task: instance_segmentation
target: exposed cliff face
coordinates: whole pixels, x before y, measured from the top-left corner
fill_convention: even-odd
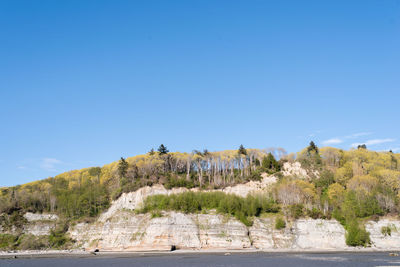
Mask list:
[[[250,229],[250,237],[253,242],[253,246],[257,248],[264,249],[284,248],[291,249],[342,249],[346,247],[345,240],[345,230],[336,220],[322,220],[304,219],[298,220],[281,230],[276,230],[274,227],[274,218],[268,218],[266,219],[256,219],[253,225]]]
[[[296,161],[297,162],[285,162],[283,165],[282,174],[285,176],[292,176],[304,179],[308,179],[311,177],[317,177],[319,176],[319,172],[316,170],[309,170],[307,173],[307,170],[303,168],[302,167],[300,162]]]
[[[180,188],[169,190],[160,185],[155,186],[142,188],[137,191],[122,195],[118,200],[114,201],[109,210],[101,215],[95,223],[81,223],[70,227],[69,235],[77,241],[77,246],[87,249],[96,249],[111,251],[131,251],[170,250],[172,246],[183,249],[234,249],[253,248],[266,250],[281,249],[292,249],[343,250],[348,248],[345,243],[345,230],[336,220],[325,220],[301,219],[288,223],[285,229],[275,230],[275,217],[261,218],[255,218],[252,226],[248,227],[234,218],[211,211],[207,214],[185,214],[178,212],[163,212],[161,217],[152,218],[151,214],[136,214],[134,210],[140,206],[146,197],[157,194],[172,194],[190,191],[185,188]],[[365,226],[371,237],[372,247],[380,249],[400,249],[400,220],[393,218],[386,218],[377,222],[371,221],[367,222]],[[48,235],[55,226],[59,219],[56,215],[26,213],[24,217],[27,223],[23,226],[22,233],[37,235]],[[260,193],[268,189],[270,185],[276,182],[276,177],[265,175],[261,182],[251,182],[226,188],[222,191],[243,196],[256,192]],[[2,233],[13,231],[0,229]]]
[[[387,218],[377,222],[371,221],[367,222],[365,226],[367,231],[370,233],[370,238],[373,246],[375,247],[384,249],[389,248],[400,248],[400,221],[392,218]],[[386,227],[390,229],[390,233],[382,231]]]
[[[214,213],[208,214],[185,214],[177,212],[163,212],[163,217],[153,218],[148,214],[135,214],[134,209],[138,208],[147,196],[158,194],[171,194],[189,191],[186,187],[169,190],[160,185],[142,188],[137,191],[122,195],[118,200],[114,201],[110,209],[102,215],[96,223],[90,224],[78,224],[70,230],[70,236],[78,241],[78,245],[88,249],[140,251],[145,250],[168,250],[173,246],[184,249],[234,249],[253,248],[270,250],[271,249],[314,249],[323,250],[348,248],[345,243],[345,230],[341,224],[334,220],[324,220],[302,219],[289,223],[283,230],[275,230],[275,218],[255,218],[252,226],[248,228],[235,218]],[[400,233],[396,230],[400,228],[400,221],[386,219],[378,222],[367,222],[366,229],[371,233],[372,246],[381,249],[400,249]],[[262,181],[243,184],[225,188],[224,192],[245,196],[250,193],[262,192],[277,181],[275,177],[265,175]],[[391,235],[384,235],[381,227],[391,227]],[[195,192],[199,189],[191,189]]]
[[[87,249],[140,251],[145,250],[168,250],[173,246],[184,249],[233,249],[254,248],[267,250],[274,249],[316,249],[320,250],[339,249],[346,249],[344,228],[335,220],[307,219],[297,220],[281,230],[276,230],[274,226],[275,218],[256,218],[252,227],[248,228],[236,219],[217,214],[185,214],[174,212],[165,212],[161,218],[152,218],[148,215],[137,215],[128,211],[119,211],[110,219],[105,222],[98,222],[94,224],[80,224],[70,231],[70,236],[77,240],[79,245]],[[400,248],[400,242],[396,241],[397,235],[384,239],[380,236],[377,240],[381,240],[377,248],[394,249]],[[379,235],[381,229],[377,225],[370,235]],[[392,240],[387,242],[384,240]]]
[[[104,213],[100,216],[100,221],[104,221],[113,216],[116,211],[125,209],[128,210],[134,210],[140,207],[146,197],[159,194],[167,195],[181,193],[191,191],[195,192],[200,190],[197,188],[190,189],[184,188],[175,188],[168,190],[162,185],[158,184],[156,185],[143,187],[134,192],[126,193],[122,194],[121,197],[114,201],[108,211]],[[251,193],[258,193],[263,192],[269,188],[273,184],[277,182],[277,178],[274,176],[269,176],[266,174],[262,174],[263,179],[260,181],[251,181],[247,183],[243,184],[239,184],[231,187],[227,187],[223,189],[210,191],[221,191],[227,193],[234,194],[239,196],[244,197]]]
[[[0,234],[10,234],[14,235],[25,234],[31,234],[36,236],[49,235],[52,229],[54,229],[59,218],[56,214],[36,214],[28,212],[23,215],[24,222],[20,222],[20,226],[6,224],[6,227],[3,227],[0,223]],[[2,216],[8,216],[3,214]]]
[[[168,250],[173,246],[180,248],[192,249],[209,248],[222,248],[237,249],[251,246],[246,226],[240,222],[232,218],[228,218],[221,215],[201,214],[185,214],[174,212],[165,212],[162,217],[154,218],[147,214],[145,215],[141,214],[137,215],[129,211],[118,211],[110,218],[103,222],[100,221],[94,224],[77,224],[70,232],[71,237],[77,240],[81,246],[89,249],[96,248],[104,250],[127,250],[131,251],[140,250]]]
[[[28,222],[23,228],[23,232],[37,236],[45,235],[49,235],[51,230],[55,228],[56,223],[59,218],[57,215],[53,214],[36,214],[28,212],[24,215],[24,217]]]

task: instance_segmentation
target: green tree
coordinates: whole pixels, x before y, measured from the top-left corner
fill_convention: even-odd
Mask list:
[[[159,154],[161,155],[168,154],[169,150],[168,151],[167,147],[162,144],[161,144],[158,149]]]
[[[319,151],[319,150],[315,143],[314,143],[312,140],[307,148],[307,151],[308,153],[313,152],[317,153],[318,155]]]
[[[278,162],[272,154],[273,153],[268,153],[268,155],[263,157],[262,162],[262,167],[268,171],[270,173],[274,173],[278,171],[280,171],[280,166]]]
[[[367,149],[367,146],[364,144],[360,145],[358,145],[357,149]]]
[[[93,177],[97,177],[97,181],[99,184],[100,180],[101,168],[99,167],[94,167],[90,169],[89,170],[89,175]]]
[[[247,155],[247,151],[243,145],[241,144],[238,150],[238,154],[241,155]]]
[[[322,161],[320,156],[319,154],[319,150],[315,143],[312,140],[307,148],[307,159],[308,163],[315,167],[321,165]]]
[[[118,164],[118,172],[120,177],[122,178],[126,176],[129,165],[127,161],[122,157],[121,158]]]

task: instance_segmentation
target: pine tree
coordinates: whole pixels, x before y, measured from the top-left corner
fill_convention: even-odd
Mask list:
[[[277,162],[275,158],[272,154],[273,153],[267,153],[269,154],[265,157],[263,157],[262,163],[262,167],[266,169],[269,173],[273,173],[279,171],[280,169],[279,163]]]
[[[160,155],[167,154],[169,151],[166,146],[165,146],[162,144],[161,144],[158,149],[158,151]]]
[[[120,176],[120,177],[124,177],[126,176],[129,165],[127,161],[122,157],[121,158],[118,164],[118,172]]]
[[[313,151],[318,154],[319,152],[318,148],[314,142],[312,141],[311,141],[307,149],[307,150],[310,154],[311,151]]]
[[[243,145],[241,144],[238,150],[238,154],[241,155],[247,155],[247,151]]]

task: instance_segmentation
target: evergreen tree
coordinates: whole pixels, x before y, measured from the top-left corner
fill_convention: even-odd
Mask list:
[[[269,173],[273,173],[278,171],[280,170],[280,166],[278,162],[272,154],[273,153],[267,153],[269,154],[265,157],[263,157],[262,163],[262,167],[266,169]]]
[[[161,144],[158,149],[158,151],[160,155],[167,154],[169,151],[166,146],[165,146],[162,144]]]
[[[315,143],[312,141],[311,141],[307,149],[308,153],[312,152],[313,151],[318,154],[319,152],[319,150]]]
[[[307,151],[308,163],[303,161],[302,164],[305,163],[307,166],[308,164],[315,165],[320,165],[322,162],[321,158],[319,154],[319,150],[315,143],[312,140],[307,148]]]
[[[241,144],[238,150],[238,154],[241,155],[247,155],[247,151],[243,145]]]
[[[129,165],[127,161],[122,157],[121,158],[118,164],[118,172],[120,176],[120,177],[124,177],[126,176]]]
[[[360,149],[367,149],[367,146],[364,144],[360,145],[359,144],[357,148]]]
[[[150,148],[152,149],[148,152],[149,154],[150,155],[154,155],[155,152],[153,148]]]

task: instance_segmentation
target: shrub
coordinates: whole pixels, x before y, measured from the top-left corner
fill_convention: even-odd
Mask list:
[[[391,227],[389,226],[383,226],[381,229],[381,233],[385,236],[391,236]]]
[[[314,207],[315,208],[310,209],[312,210],[307,210],[307,215],[312,218],[315,219],[316,219],[324,217],[321,211],[318,209]]]
[[[185,193],[166,195],[158,195],[150,196],[144,200],[142,209],[137,212],[143,213],[150,212],[155,213],[156,211],[167,210],[174,210],[186,213],[197,213],[212,209],[216,209],[220,213],[232,215],[249,227],[253,223],[249,217],[258,216],[263,212],[279,212],[279,207],[272,199],[262,196],[249,196],[245,198],[230,194],[226,194],[221,192],[185,192]]]
[[[162,215],[161,211],[157,210],[153,211],[151,213],[151,218],[157,218],[162,217]]]
[[[275,229],[279,230],[285,228],[286,226],[286,222],[282,219],[284,218],[278,217],[275,222]]]
[[[21,235],[18,239],[18,249],[23,250],[38,250],[43,249],[49,247],[49,241],[47,236],[35,236],[31,234],[26,234],[28,235]]]
[[[295,204],[293,205],[289,205],[288,208],[290,217],[296,219],[300,218],[303,214],[303,205],[301,204]]]
[[[364,246],[364,247],[370,244],[370,239],[369,234],[365,229],[365,228],[360,226],[356,219],[347,224],[346,243],[347,245],[352,246]]]
[[[168,179],[166,183],[163,185],[168,189],[170,189],[176,187],[184,187],[189,189],[195,187],[195,185],[193,181],[191,180],[187,180],[186,178],[182,178],[168,177]]]
[[[9,234],[0,234],[0,250],[5,250],[14,249],[15,244],[18,238],[17,236]]]

